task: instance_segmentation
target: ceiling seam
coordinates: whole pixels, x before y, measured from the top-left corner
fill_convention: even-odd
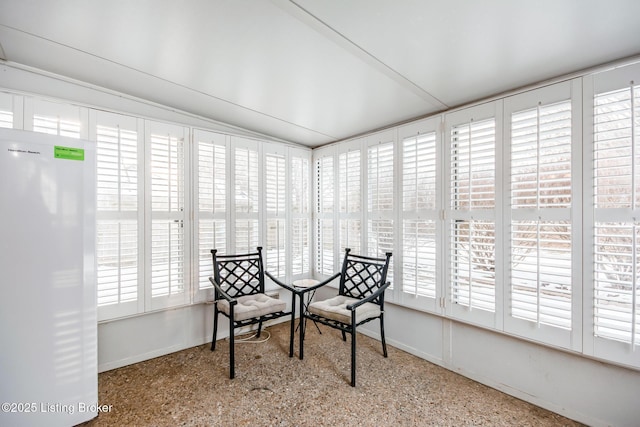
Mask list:
[[[322,33],[327,35],[327,31],[333,35],[334,42],[344,48],[349,47],[351,51],[366,62],[371,63],[384,74],[391,78],[423,99],[433,104],[442,111],[450,107],[449,106],[414,82],[353,41],[345,35],[303,7],[294,0],[272,0],[272,2],[291,12],[298,18],[305,18],[300,14],[302,13],[311,19],[300,19],[305,23],[310,24]],[[293,5],[298,11],[293,10],[287,4]]]

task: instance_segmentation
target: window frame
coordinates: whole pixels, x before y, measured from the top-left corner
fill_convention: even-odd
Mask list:
[[[90,110],[89,119],[90,140],[96,144],[96,157],[98,153],[98,126],[102,125],[121,128],[125,127],[129,130],[135,130],[137,134],[137,211],[117,212],[102,212],[96,206],[96,227],[101,220],[112,220],[116,221],[136,219],[137,224],[137,297],[135,301],[124,302],[103,306],[98,306],[98,321],[108,320],[138,314],[144,312],[145,302],[145,239],[144,196],[145,192],[144,185],[144,167],[145,163],[144,152],[144,121],[136,117],[96,110]],[[98,262],[96,253],[96,263]]]
[[[518,94],[505,98],[503,114],[504,118],[503,171],[502,180],[504,187],[503,196],[506,200],[503,204],[504,236],[502,243],[504,250],[504,314],[504,328],[505,332],[561,348],[580,352],[582,348],[582,218],[580,210],[582,203],[582,89],[580,79],[575,79]],[[540,322],[534,322],[513,316],[511,310],[512,305],[511,258],[511,229],[514,221],[529,220],[541,223],[547,221],[567,221],[571,228],[571,314],[571,329],[565,329]],[[524,110],[557,103],[568,100],[571,105],[571,162],[570,166],[571,178],[571,206],[564,208],[549,207],[536,209],[512,209],[511,193],[512,114]]]
[[[443,272],[442,241],[443,237],[442,176],[442,115],[422,120],[398,128],[397,146],[397,157],[398,171],[396,175],[397,181],[397,189],[396,193],[400,196],[396,203],[398,214],[397,227],[399,239],[395,256],[398,260],[396,274],[398,285],[394,294],[394,301],[398,303],[414,309],[441,314],[443,310]],[[434,161],[435,173],[435,205],[433,209],[405,209],[404,197],[405,171],[406,166],[404,160],[405,140],[412,138],[417,138],[421,135],[435,133],[435,157]],[[407,262],[405,258],[404,231],[405,221],[434,221],[435,258],[433,267],[435,280],[435,297],[418,294],[417,289],[413,292],[406,291],[404,281],[404,268]],[[416,159],[416,168],[420,167]]]
[[[145,312],[160,310],[189,304],[191,299],[191,241],[191,215],[188,214],[191,208],[191,194],[190,161],[191,156],[190,129],[187,127],[168,123],[145,120],[145,195],[145,221],[144,225],[145,233]],[[181,174],[183,185],[184,198],[182,204],[182,210],[152,210],[152,179],[153,175],[152,162],[153,151],[151,138],[157,134],[168,135],[172,138],[182,141],[183,153],[183,170]],[[165,221],[169,224],[178,223],[182,224],[183,236],[182,246],[183,252],[181,264],[183,285],[183,290],[169,295],[153,296],[153,227],[154,221]]]
[[[444,210],[445,224],[445,240],[442,244],[445,261],[445,314],[454,319],[472,323],[492,329],[502,329],[503,284],[504,283],[502,261],[504,253],[502,247],[498,243],[503,241],[503,226],[501,212],[501,207],[503,190],[502,179],[502,155],[501,151],[503,122],[502,117],[502,100],[497,100],[449,113],[444,115],[444,171],[443,190],[445,194]],[[494,180],[494,205],[492,209],[465,210],[452,208],[451,179],[451,149],[452,141],[451,132],[453,127],[472,122],[479,122],[494,119],[494,155],[495,159]],[[453,303],[453,297],[451,263],[451,250],[452,226],[456,220],[465,221],[488,221],[494,223],[494,269],[495,273],[494,286],[494,306],[493,311],[473,309],[468,306]]]
[[[595,142],[594,99],[596,95],[636,85],[640,82],[640,62],[626,66],[610,69],[582,77],[583,91],[584,131],[583,140],[584,178],[585,185],[582,211],[584,218],[584,235],[583,244],[584,264],[583,317],[583,353],[589,356],[635,368],[640,370],[640,353],[637,343],[635,348],[628,343],[598,336],[596,332],[596,319],[595,300],[596,296],[594,267],[596,262],[594,251],[595,241],[595,234],[594,229],[598,219],[595,202],[594,179],[594,146]],[[628,223],[637,225],[637,220],[640,216],[640,209],[623,209],[614,209],[608,216],[617,221],[621,218]]]
[[[230,166],[230,135],[199,129],[193,129],[192,170],[198,172],[193,174],[193,210],[193,245],[192,249],[193,257],[192,293],[194,303],[214,300],[213,287],[210,283],[203,286],[200,282],[200,273],[203,269],[210,272],[210,277],[213,276],[213,266],[210,251],[213,247],[206,249],[201,246],[200,228],[201,222],[205,220],[218,221],[224,221],[225,227],[224,237],[225,243],[224,253],[230,242]],[[200,144],[207,144],[213,147],[223,147],[225,168],[224,181],[225,192],[224,212],[204,211],[200,209]],[[205,263],[206,267],[202,267],[201,263]]]

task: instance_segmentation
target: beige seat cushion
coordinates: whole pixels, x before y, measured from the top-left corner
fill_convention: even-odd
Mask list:
[[[358,299],[342,296],[341,295],[322,301],[314,302],[309,305],[308,309],[310,313],[334,320],[351,325],[351,311],[345,307],[358,301]],[[380,315],[380,307],[376,304],[370,303],[366,303],[356,308],[356,324],[367,319],[376,317]]]
[[[237,298],[238,302],[234,309],[234,320],[239,321],[262,316],[268,314],[286,310],[286,302],[281,300],[272,298],[264,294],[255,294],[253,295],[246,295]],[[222,299],[218,301],[218,309],[228,315],[230,314],[230,306],[227,300]]]

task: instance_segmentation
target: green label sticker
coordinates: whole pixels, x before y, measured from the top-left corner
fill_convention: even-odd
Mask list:
[[[63,159],[84,161],[84,149],[75,148],[69,147],[58,146],[54,146],[54,157],[56,158]]]

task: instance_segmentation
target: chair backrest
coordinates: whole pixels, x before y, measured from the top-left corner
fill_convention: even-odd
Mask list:
[[[217,249],[210,250],[213,258],[214,274],[214,278],[231,297],[235,297],[260,293],[264,293],[265,287],[265,282],[262,255],[262,247],[257,247],[257,252],[248,254],[230,255],[221,255],[217,253]]]
[[[373,293],[386,282],[386,278],[390,260],[392,253],[386,253],[384,258],[377,258],[350,254],[350,249],[346,247],[344,260],[340,278],[339,294],[350,297],[361,299]],[[374,302],[379,304],[380,299],[378,297]]]

